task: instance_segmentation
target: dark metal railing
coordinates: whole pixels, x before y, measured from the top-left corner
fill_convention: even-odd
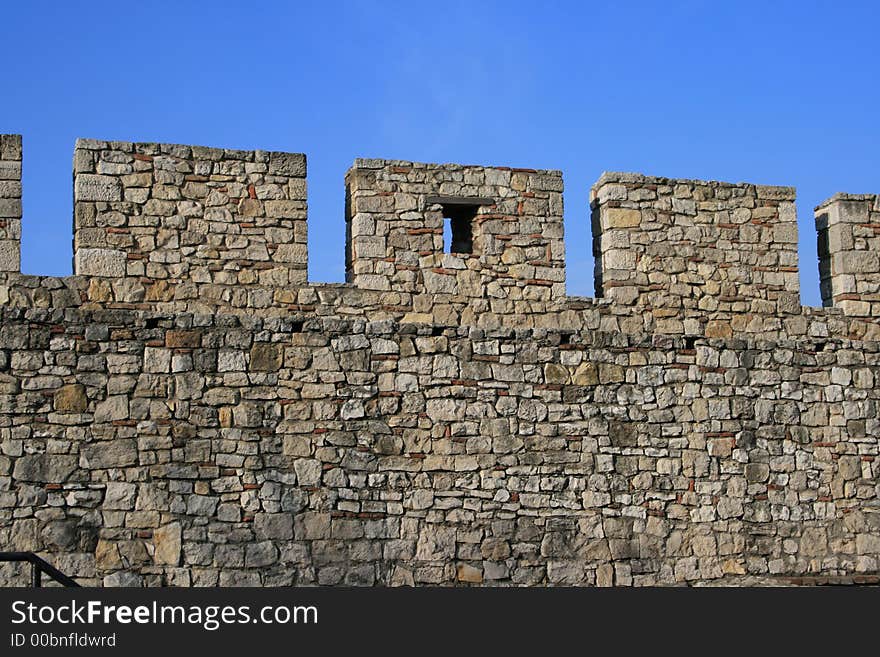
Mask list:
[[[31,564],[31,586],[37,588],[42,587],[42,574],[44,573],[60,584],[66,587],[79,587],[79,584],[33,552],[0,552],[0,562],[27,562]]]

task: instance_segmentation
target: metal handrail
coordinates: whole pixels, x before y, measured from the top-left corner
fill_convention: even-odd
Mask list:
[[[32,552],[0,552],[0,562],[29,562],[31,565],[31,586],[37,588],[42,587],[42,574],[44,573],[60,584],[66,587],[81,587],[73,579],[63,573],[36,554]]]

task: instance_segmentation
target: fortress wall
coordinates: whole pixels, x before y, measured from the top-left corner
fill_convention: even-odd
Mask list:
[[[74,156],[74,274],[97,277],[90,282],[89,299],[98,300],[166,302],[177,299],[227,299],[248,286],[258,285],[264,288],[290,288],[307,283],[306,162],[303,154],[232,150],[176,145],[78,140]]]
[[[85,583],[171,585],[400,584],[662,584],[708,582],[722,577],[814,574],[859,576],[880,570],[878,345],[840,340],[765,341],[451,327],[361,321],[145,314],[121,311],[3,309],[0,325],[0,543],[8,549],[35,550]]]
[[[873,195],[837,194],[816,208],[815,216],[818,235],[818,246],[821,292],[824,305],[841,308],[847,315],[874,318],[880,316],[880,197]]]
[[[20,266],[21,225],[22,213],[22,143],[20,135],[0,135],[0,272],[19,272]]]
[[[702,333],[701,327],[709,318],[734,314],[781,315],[800,312],[795,195],[793,188],[656,178],[637,174],[605,173],[592,189],[593,227],[597,295],[609,297],[616,303],[646,309],[656,318],[657,329],[663,332]],[[734,333],[728,319],[716,319],[708,329],[709,335],[730,337]]]
[[[561,172],[454,165],[430,165],[399,161],[358,159],[347,175],[348,280],[363,289],[398,290],[412,294],[418,307],[420,297],[442,295],[467,299],[484,298],[504,306],[510,314],[531,312],[534,303],[546,305],[565,299],[565,277]],[[470,208],[472,215],[461,219],[466,225],[472,252],[444,252],[443,233],[444,217],[455,216]]]
[[[0,138],[0,226],[0,355],[0,547],[37,552],[84,583],[109,585],[462,584],[692,584],[746,577],[838,575],[880,582],[880,429],[876,380],[880,373],[880,324],[876,317],[875,197],[836,196],[817,209],[825,309],[799,305],[793,190],[604,173],[592,196],[599,299],[565,296],[560,172],[358,159],[346,178],[349,284],[306,283],[305,162],[302,155],[80,140],[76,152],[75,275],[61,278],[19,274],[20,140]],[[458,221],[456,247],[444,248],[443,223]],[[0,584],[18,581],[15,567],[0,569]]]

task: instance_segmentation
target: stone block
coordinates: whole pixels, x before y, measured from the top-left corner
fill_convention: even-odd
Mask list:
[[[22,217],[22,202],[20,198],[0,198],[0,218],[7,219],[18,219]]]
[[[604,208],[601,213],[603,226],[605,228],[630,228],[640,225],[641,221],[641,213],[638,209],[630,208]]]
[[[180,523],[175,522],[161,527],[153,531],[153,541],[154,549],[153,560],[155,564],[160,565],[177,566],[180,562],[182,537],[182,532]]]
[[[279,244],[272,258],[275,262],[293,263],[306,264],[308,260],[308,252],[306,244]]]
[[[80,451],[80,466],[86,469],[101,469],[127,467],[136,465],[138,461],[137,442],[131,439],[116,439],[108,441],[102,441],[83,445]]]
[[[303,154],[279,152],[269,152],[268,170],[270,175],[275,175],[295,177],[306,177],[306,156]]]
[[[833,256],[834,273],[866,273],[877,274],[880,270],[880,254],[874,252],[864,251],[846,251]]]
[[[89,174],[78,174],[75,179],[75,187],[74,194],[75,202],[110,202],[122,200],[122,185],[120,179],[113,176]]]
[[[278,371],[282,365],[284,350],[282,345],[273,343],[256,343],[251,347],[250,354],[250,369],[256,371]]]
[[[257,513],[254,518],[254,530],[257,540],[291,540],[294,536],[292,515],[288,513]]]
[[[483,571],[469,564],[461,563],[456,566],[457,579],[461,582],[478,584],[483,582]]]
[[[4,134],[0,136],[0,159],[7,160],[22,160],[22,136],[15,134]]]
[[[197,348],[201,346],[201,342],[202,332],[195,330],[168,330],[165,336],[165,346],[171,348]]]
[[[43,453],[41,454],[29,454],[21,456],[15,460],[13,476],[18,481],[42,483],[64,483],[77,468],[77,457],[72,455]]]
[[[0,240],[0,271],[5,272],[20,272],[20,242],[17,240]]]
[[[55,412],[64,413],[81,413],[85,412],[88,404],[85,388],[82,384],[71,384],[63,386],[56,391],[53,396],[53,404]]]
[[[117,278],[124,277],[126,273],[126,254],[122,251],[107,249],[79,249],[75,255],[75,274],[90,276],[113,277]]]

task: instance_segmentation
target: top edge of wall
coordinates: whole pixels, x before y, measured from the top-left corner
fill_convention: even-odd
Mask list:
[[[607,184],[618,183],[653,184],[660,185],[683,184],[735,187],[755,187],[759,189],[773,190],[774,198],[789,197],[794,200],[796,192],[795,187],[789,186],[766,185],[748,182],[734,182],[714,180],[678,178],[654,176],[633,172],[604,171],[592,187],[594,191]]]
[[[235,158],[236,155],[247,156],[263,153],[269,154],[274,153],[299,156],[306,159],[305,153],[290,151],[270,151],[263,149],[236,149],[196,145],[153,142],[137,142],[102,140],[83,138],[78,138],[75,143],[75,150],[111,150],[134,151],[146,154],[166,154],[181,157],[208,157],[212,154],[216,157]]]
[[[539,169],[477,164],[447,163],[431,163],[375,158],[356,158],[351,169],[381,169],[389,167],[403,167],[419,169],[434,169],[451,170],[474,169],[488,169],[506,171],[531,173],[561,177],[563,174],[561,170],[555,169]]]

